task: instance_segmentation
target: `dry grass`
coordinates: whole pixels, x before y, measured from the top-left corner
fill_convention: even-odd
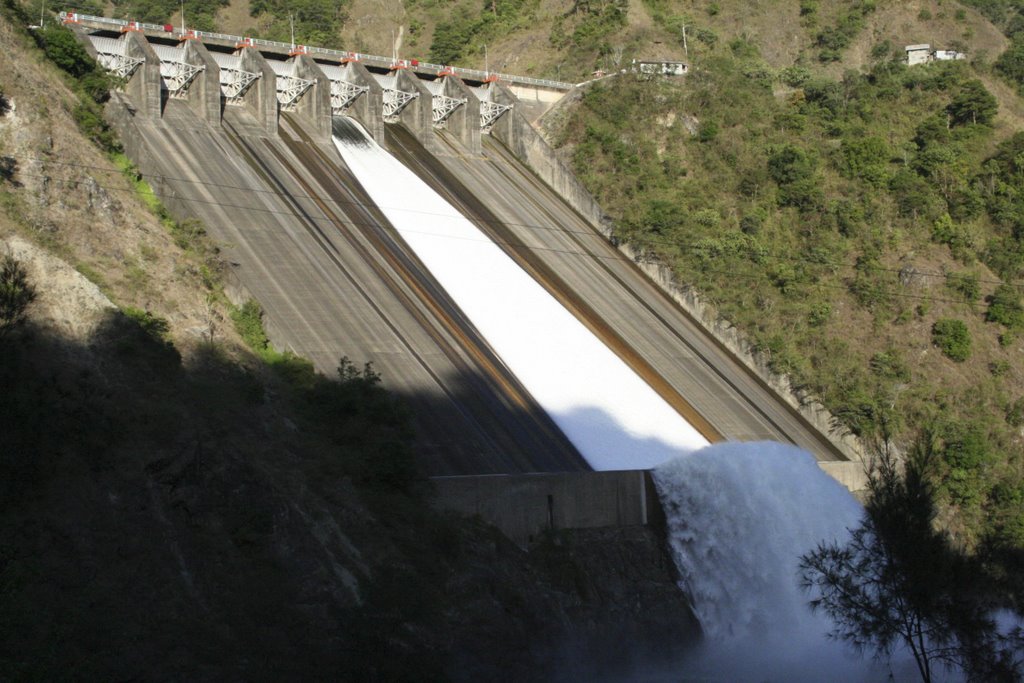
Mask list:
[[[0,150],[17,160],[16,186],[0,187],[18,207],[7,214],[0,228],[4,233],[16,232],[42,246],[100,282],[103,290],[116,304],[148,310],[168,320],[172,337],[184,352],[202,341],[213,322],[217,330],[216,339],[229,339],[234,347],[240,345],[220,304],[211,305],[195,271],[162,224],[143,206],[130,183],[100,149],[84,141],[69,113],[77,100],[56,68],[47,62],[25,36],[0,18],[0,41],[13,48],[0,51],[0,81],[13,110],[0,119]]]

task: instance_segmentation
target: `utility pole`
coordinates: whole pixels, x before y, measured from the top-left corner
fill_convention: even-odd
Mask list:
[[[688,63],[689,60],[688,55],[688,51],[686,31],[686,26],[685,23],[682,27],[682,38],[684,50],[685,58]]]
[[[184,10],[184,0],[180,0],[181,25],[181,35],[184,37],[186,33],[186,24]]]
[[[39,26],[42,28],[44,24],[45,0],[41,0],[40,19]]]

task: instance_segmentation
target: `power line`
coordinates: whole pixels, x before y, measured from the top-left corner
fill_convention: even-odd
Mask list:
[[[390,210],[436,217],[463,217],[462,214],[442,214],[399,206],[376,205],[331,197],[325,198],[270,189],[263,189],[157,174],[149,174],[144,177],[151,186],[156,182],[184,183],[227,190],[234,190],[250,193],[326,202],[337,205],[350,205],[365,208],[372,206],[384,210]],[[592,230],[573,230],[567,227],[506,221],[475,216],[471,219],[481,223],[521,228],[536,231],[545,231],[596,238],[606,241],[606,236]],[[786,255],[771,255],[775,260],[802,263],[836,269],[856,270],[855,264],[830,261],[792,254]],[[36,161],[53,165],[87,169],[116,174],[124,174],[121,168],[62,162],[36,157],[22,157],[22,161]],[[646,242],[680,248],[694,248],[701,245],[697,242],[685,242],[657,236],[645,236]],[[948,281],[961,273],[929,271],[914,271],[915,276]],[[1014,283],[978,277],[977,283],[994,285],[1009,284],[1020,285],[1024,283]],[[877,271],[903,275],[904,269],[879,266],[872,267]],[[248,205],[241,207],[223,204],[232,208],[249,208]]]
[[[585,251],[513,242],[485,237],[481,239],[444,235],[434,232],[403,229],[399,230],[388,223],[355,220],[346,214],[345,221],[348,225],[381,229],[399,236],[404,233],[427,235],[443,239],[478,242],[482,244],[493,243],[513,249],[525,249],[536,252],[545,252],[590,258],[595,260],[616,261],[633,264],[634,261],[616,252],[615,255],[603,255]],[[261,208],[250,205],[229,204],[219,201],[174,194],[166,195],[153,190],[153,195],[161,200],[176,201],[292,217],[301,220],[310,220],[318,224],[334,225],[334,221],[326,216],[297,216],[295,211]],[[887,297],[967,306],[972,309],[980,308],[981,304],[964,300],[890,291]],[[763,282],[764,278],[751,273],[736,272],[735,270],[710,267],[703,267],[700,272],[724,275],[753,282]],[[23,177],[60,181],[74,187],[84,184],[83,180],[54,178],[50,175],[19,173]],[[815,282],[803,286],[814,288],[849,292],[849,287],[844,285]],[[136,189],[128,187],[117,187],[95,183],[89,187],[136,195]],[[291,198],[316,199],[312,197],[294,195],[267,190],[253,191]],[[354,205],[363,208],[380,208],[375,205],[352,201],[338,201],[334,203]],[[607,244],[603,236],[591,231],[575,231],[580,234],[601,238],[603,244]],[[426,215],[465,218],[462,214],[431,214],[427,212],[418,212]],[[89,168],[89,165],[57,163],[61,165]],[[876,268],[883,272],[900,272],[894,269]],[[122,173],[119,169],[103,169],[112,172]],[[771,257],[781,261],[788,260],[783,257]],[[236,189],[248,191],[245,187]],[[559,228],[543,228],[556,230]]]

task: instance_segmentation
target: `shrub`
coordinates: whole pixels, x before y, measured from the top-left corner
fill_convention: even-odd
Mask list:
[[[887,351],[877,353],[869,360],[869,367],[872,373],[879,378],[900,382],[906,382],[910,380],[911,376],[910,371],[906,364],[902,359],[898,351],[893,348]]]
[[[719,130],[718,124],[712,120],[701,123],[698,129],[698,140],[703,143],[710,142],[714,140],[718,136]]]
[[[264,329],[262,320],[263,312],[258,302],[250,299],[241,306],[232,310],[230,316],[238,333],[249,347],[258,353],[265,351],[269,346],[269,340]]]
[[[998,287],[988,299],[989,306],[986,312],[986,321],[999,323],[1011,329],[1018,329],[1024,326],[1024,305],[1022,305],[1019,291],[1011,285],[1003,284]]]
[[[964,322],[960,320],[947,318],[936,321],[932,328],[932,342],[949,358],[957,362],[964,362],[970,355],[972,342],[969,330]]]
[[[948,113],[955,124],[978,124],[987,125],[991,123],[998,110],[998,103],[995,97],[986,89],[981,81],[976,79],[966,82],[947,108]]]
[[[794,65],[784,68],[780,73],[780,78],[783,83],[791,87],[798,88],[806,84],[811,79],[811,74],[809,70],[804,67]]]
[[[26,270],[23,265],[8,253],[0,264],[0,335],[4,334],[24,321],[27,310],[36,297],[36,292],[33,286],[29,283]]]
[[[828,321],[832,313],[832,306],[827,302],[820,302],[812,305],[807,317],[809,325],[813,327],[821,327]]]
[[[975,302],[980,296],[980,280],[977,273],[965,273],[952,273],[947,276],[946,281],[946,286],[950,291],[960,295],[968,302]]]

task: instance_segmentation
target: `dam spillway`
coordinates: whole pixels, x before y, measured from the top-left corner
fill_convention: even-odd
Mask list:
[[[337,88],[310,55],[293,55],[288,69],[246,45],[231,54],[190,41],[160,54],[137,32],[119,38],[124,55],[141,60],[108,109],[134,162],[176,215],[201,218],[231,263],[237,298],[255,297],[265,309],[268,331],[275,344],[310,358],[321,371],[331,374],[341,355],[373,362],[389,388],[410,401],[415,418],[421,463],[430,475],[586,470],[586,461],[401,236],[329,142]],[[736,360],[594,228],[592,200],[549,151],[518,110],[514,97],[499,83],[468,84],[451,75],[432,79],[429,88],[403,69],[387,82],[357,63],[340,66],[360,89],[346,110],[407,167],[489,237],[663,398],[710,440],[775,440],[801,445],[822,461],[844,465],[841,451]],[[165,72],[172,57],[200,67],[184,92],[172,92]],[[399,109],[385,112],[386,87],[415,94]],[[436,95],[464,101],[438,122],[432,104]],[[293,101],[279,78],[311,81]],[[502,108],[499,117],[484,120],[485,101]],[[233,89],[245,74],[255,74],[245,88]]]
[[[336,119],[334,142],[346,163],[397,230],[483,334],[490,344],[596,470],[646,469],[709,444],[707,440],[577,318],[490,239],[407,168],[365,136],[364,131],[345,119]]]

